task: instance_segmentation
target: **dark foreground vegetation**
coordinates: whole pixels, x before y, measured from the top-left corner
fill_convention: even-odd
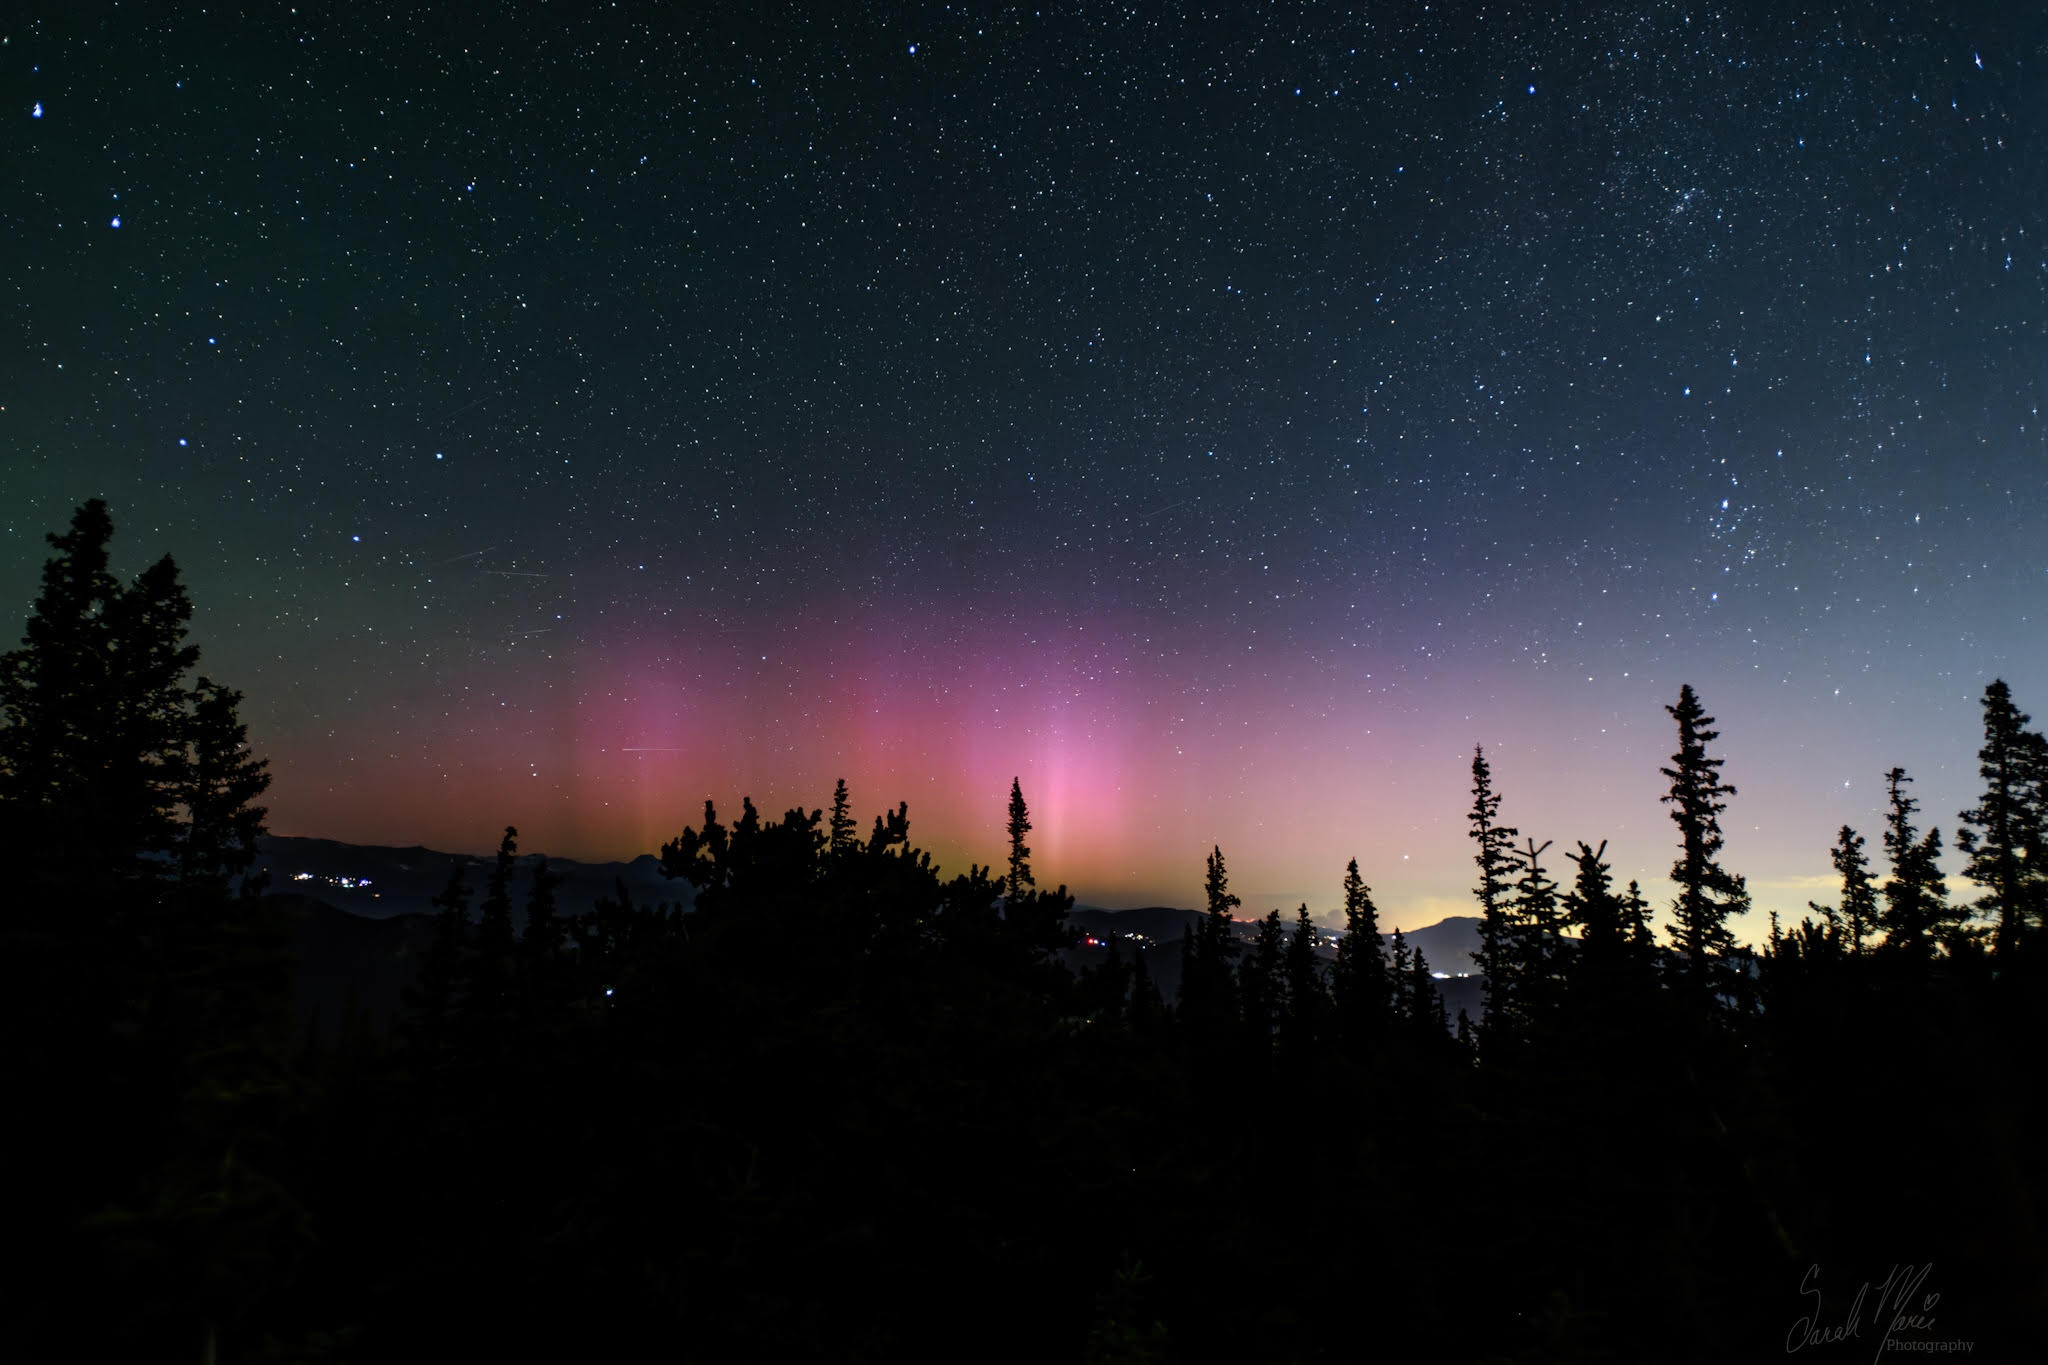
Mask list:
[[[843,784],[827,809],[703,816],[660,853],[695,905],[557,906],[546,865],[516,876],[514,831],[482,885],[451,881],[403,1019],[303,1036],[290,1013],[290,958],[277,904],[247,882],[268,776],[248,751],[235,693],[193,673],[185,597],[168,559],[125,586],[107,574],[107,511],[91,503],[56,545],[24,642],[0,670],[0,848],[12,884],[3,947],[13,1052],[11,1240],[28,1262],[5,1333],[9,1359],[318,1360],[496,1359],[1240,1361],[1407,1359],[1598,1361],[1885,1357],[1884,1339],[1973,1341],[1978,1358],[2024,1358],[2048,1320],[2041,1235],[2048,751],[1998,683],[1985,694],[1984,795],[1959,836],[1975,900],[1950,892],[1899,771],[1878,871],[1850,829],[1832,852],[1843,894],[1750,954],[1726,930],[1747,892],[1719,861],[1723,784],[1709,716],[1683,691],[1668,800],[1679,841],[1673,926],[1660,943],[1636,887],[1613,887],[1601,845],[1559,856],[1505,826],[1483,755],[1474,755],[1472,823],[1487,989],[1485,1018],[1449,1020],[1419,953],[1382,953],[1371,895],[1354,862],[1341,881],[1348,930],[1334,964],[1275,912],[1241,949],[1223,853],[1209,857],[1207,919],[1182,945],[1177,1000],[1121,944],[1078,978],[1060,964],[1069,896],[1034,885],[1024,793],[1012,789],[1006,865],[945,876],[913,844],[904,807],[857,826]]]

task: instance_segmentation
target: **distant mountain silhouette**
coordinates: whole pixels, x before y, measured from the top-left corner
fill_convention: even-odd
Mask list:
[[[1086,932],[1136,934],[1165,946],[1177,946],[1184,927],[1198,924],[1203,917],[1202,911],[1161,906],[1122,910],[1077,906],[1068,916],[1069,923]],[[1406,943],[1423,951],[1434,970],[1451,976],[1468,975],[1476,971],[1471,955],[1480,945],[1478,916],[1452,916],[1432,925],[1405,932]],[[1239,936],[1249,939],[1256,934],[1256,923],[1249,919],[1239,922]],[[1382,943],[1391,946],[1392,934],[1382,934]]]
[[[433,912],[432,899],[444,888],[452,867],[459,863],[470,869],[469,881],[478,900],[493,860],[490,855],[451,854],[416,846],[402,848],[356,845],[328,839],[265,835],[254,870],[270,872],[269,892],[297,894],[373,920]],[[661,877],[656,856],[647,853],[628,862],[587,863],[549,856],[549,869],[562,880],[556,894],[564,914],[584,914],[598,899],[614,895],[615,882],[622,879],[636,904],[689,902],[694,894],[687,883]],[[514,926],[523,925],[526,890],[537,854],[519,857],[519,876],[513,891]]]
[[[1177,945],[1185,927],[1197,925],[1203,917],[1202,911],[1161,906],[1122,910],[1078,906],[1068,913],[1068,923],[1085,931],[1138,934],[1162,944]]]
[[[1476,916],[1451,916],[1433,925],[1406,931],[1404,935],[1407,944],[1422,951],[1434,971],[1452,976],[1477,975],[1477,967],[1471,955],[1480,945],[1480,918]],[[1384,941],[1391,943],[1391,935],[1381,935]]]
[[[1151,979],[1168,1002],[1177,998],[1180,984],[1180,941],[1184,928],[1198,924],[1204,915],[1202,911],[1161,906],[1122,910],[1079,906],[1069,913],[1067,922],[1087,936],[1123,935],[1125,957],[1143,955]],[[1437,985],[1453,1024],[1462,1009],[1476,1022],[1482,1015],[1483,983],[1470,954],[1480,945],[1478,916],[1452,916],[1434,924],[1403,933],[1410,948],[1420,948],[1436,973],[1444,974]],[[1062,956],[1076,970],[1101,962],[1107,950],[1089,944],[1085,940]],[[1248,941],[1256,934],[1256,922],[1246,919],[1237,924],[1239,936]],[[1382,934],[1382,942],[1391,950],[1392,934]],[[1131,942],[1132,934],[1143,942]]]
[[[432,899],[445,885],[451,868],[459,863],[470,869],[470,883],[479,899],[492,859],[423,848],[356,845],[317,837],[267,836],[256,867],[271,872],[270,899],[287,913],[299,959],[294,995],[301,1028],[331,1038],[347,1017],[378,1027],[388,1026],[400,1012],[404,990],[414,982],[431,933]],[[1153,980],[1167,1001],[1178,996],[1182,931],[1203,919],[1201,910],[1151,906],[1125,910],[1076,906],[1067,920],[1085,935],[1123,934],[1127,957],[1142,952]],[[587,863],[550,857],[549,868],[564,880],[557,894],[563,915],[584,915],[622,879],[635,903],[689,902],[691,887],[661,877],[656,857],[644,855],[629,862]],[[1453,1020],[1461,1008],[1478,1018],[1481,984],[1469,954],[1478,944],[1478,917],[1455,916],[1405,934],[1409,945],[1422,948],[1435,970],[1450,976],[1438,984]],[[513,892],[514,923],[523,927],[526,889],[536,855],[522,855]],[[1063,956],[1077,970],[1101,959],[1105,951],[1084,942]],[[1237,927],[1246,940],[1257,931],[1249,918]]]
[[[493,860],[488,856],[444,853],[421,847],[363,846],[317,837],[265,836],[254,871],[270,873],[267,899],[285,913],[298,962],[294,978],[294,1003],[302,1033],[333,1039],[349,1019],[378,1028],[390,1026],[401,1010],[404,991],[415,981],[432,934],[433,901],[458,863],[469,869],[473,915]],[[556,894],[562,915],[573,917],[588,913],[599,899],[614,896],[621,880],[635,904],[688,903],[694,896],[688,883],[662,878],[653,854],[625,862],[589,863],[549,857],[549,869],[562,880]],[[535,855],[524,855],[511,893],[514,929],[522,929]]]

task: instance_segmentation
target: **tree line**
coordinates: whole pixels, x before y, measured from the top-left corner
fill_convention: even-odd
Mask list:
[[[1729,930],[1749,894],[1721,856],[1729,800],[1713,717],[1681,688],[1664,799],[1676,829],[1675,896],[1661,940],[1639,885],[1617,887],[1604,842],[1559,853],[1508,824],[1483,750],[1470,765],[1483,1010],[1449,1019],[1429,961],[1397,931],[1384,946],[1372,893],[1355,858],[1340,879],[1344,931],[1330,960],[1305,905],[1242,933],[1222,847],[1206,857],[1204,910],[1176,947],[1075,952],[1069,891],[1037,884],[1021,784],[1001,814],[1007,858],[949,875],[913,842],[906,804],[859,824],[843,780],[824,807],[722,817],[712,801],[658,855],[690,903],[636,904],[623,887],[592,907],[562,906],[545,857],[523,865],[512,827],[478,886],[459,865],[407,949],[416,965],[399,1022],[303,1032],[291,1013],[293,912],[251,877],[269,775],[249,748],[236,693],[194,672],[189,603],[168,558],[124,585],[107,568],[112,521],[96,501],[57,536],[21,647],[0,660],[0,847],[19,893],[6,923],[7,997],[19,1050],[21,1221],[38,1251],[15,1341],[59,1354],[265,1361],[665,1349],[707,1359],[893,1360],[937,1352],[1090,1362],[1331,1359],[1430,1346],[1472,1360],[1740,1359],[1793,1343],[1816,1276],[1831,1315],[1897,1264],[1930,1265],[1943,1333],[1988,1343],[2039,1339],[2048,1271],[2039,1243],[2048,747],[2001,680],[1984,693],[1983,796],[1958,819],[1971,900],[1951,893],[1903,770],[1890,770],[1881,882],[1859,833],[1844,826],[1830,855],[1842,892],[1752,950]]]

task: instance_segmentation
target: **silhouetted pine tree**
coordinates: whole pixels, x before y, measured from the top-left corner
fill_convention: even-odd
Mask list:
[[[542,854],[536,859],[529,894],[527,917],[521,943],[522,948],[530,955],[550,956],[560,948],[566,929],[557,914],[556,892],[562,878],[551,871],[547,858]]]
[[[1522,873],[1515,886],[1515,931],[1509,940],[1516,958],[1515,976],[1523,983],[1527,1013],[1532,1017],[1557,1005],[1566,946],[1563,934],[1566,918],[1558,896],[1558,886],[1541,865],[1541,857],[1550,845],[1550,840],[1538,846],[1532,837],[1514,857]]]
[[[1190,1031],[1213,1047],[1237,1018],[1238,1006],[1231,963],[1237,956],[1232,911],[1241,905],[1240,898],[1230,892],[1225,859],[1216,845],[1207,859],[1205,881],[1206,912],[1197,929],[1184,939],[1180,1013]]]
[[[1002,884],[1005,895],[1003,918],[1008,937],[1037,966],[1049,966],[1053,955],[1071,946],[1075,936],[1066,919],[1075,902],[1063,883],[1054,891],[1034,889],[1035,881],[1030,864],[1031,849],[1023,842],[1032,827],[1018,780],[1013,778],[1006,829],[1009,845],[1007,872]]]
[[[552,871],[545,855],[536,858],[528,900],[526,922],[517,950],[523,1008],[528,1024],[545,1027],[551,1014],[562,1003],[568,982],[561,950],[567,934],[567,926],[558,915],[556,893],[562,878]]]
[[[517,830],[507,825],[488,881],[473,938],[475,947],[468,980],[470,1013],[483,1024],[487,1032],[501,1024],[507,1005],[515,944],[511,916],[511,886],[516,864]]]
[[[762,829],[759,813],[750,797],[743,795],[741,817],[731,826],[728,856],[731,870],[730,879],[742,892],[754,892],[757,888],[746,885],[747,876],[759,861],[760,851],[757,845]]]
[[[418,1023],[418,1037],[431,1048],[445,1040],[448,1019],[456,1012],[465,969],[469,935],[469,906],[471,894],[464,867],[459,861],[453,866],[447,883],[431,902],[436,910],[433,933],[417,984],[406,999]]]
[[[1499,823],[1500,796],[1494,792],[1483,748],[1475,748],[1471,769],[1473,802],[1468,817],[1480,879],[1474,893],[1481,906],[1480,949],[1472,955],[1484,978],[1482,1031],[1504,1038],[1518,1033],[1524,1025],[1517,972],[1521,959],[1510,878],[1516,862],[1513,841],[1519,831]],[[1403,968],[1397,961],[1395,969],[1397,980]]]
[[[1074,941],[1074,931],[1066,922],[1075,902],[1064,883],[1051,890],[1040,888],[1027,891],[1022,897],[1005,902],[1002,922],[1007,940],[1028,964],[1043,967],[1052,965],[1055,955],[1071,947]]]
[[[112,606],[123,590],[109,570],[110,519],[105,503],[94,499],[77,510],[68,534],[45,536],[58,553],[43,564],[42,585],[19,648],[0,661],[0,807],[13,827],[35,819],[36,832],[55,836],[61,828],[60,812],[81,820],[91,814],[96,783],[116,776],[100,719],[135,704],[118,702],[110,659],[114,650]],[[118,838],[123,831],[107,829],[102,837]]]
[[[1331,974],[1331,988],[1340,1032],[1345,1046],[1362,1056],[1384,1033],[1391,997],[1384,950],[1377,925],[1377,912],[1368,887],[1363,881],[1356,858],[1349,861],[1343,883],[1344,933],[1337,946],[1337,959]]]
[[[1263,1057],[1269,1048],[1285,1006],[1283,966],[1285,935],[1280,913],[1276,908],[1263,919],[1252,952],[1239,963],[1238,978],[1243,1022],[1255,1056]]]
[[[1035,884],[1029,863],[1031,850],[1023,841],[1032,828],[1018,779],[1014,778],[1009,801],[1007,830],[1009,839],[1008,873],[1005,884],[1007,897],[1014,899],[1022,895],[1024,888]]]
[[[1789,931],[1781,930],[1776,911],[1771,913],[1771,936],[1763,961],[1767,970],[1775,970],[1779,977],[1780,996],[1775,1006],[1782,1007],[1788,992],[1809,994],[1813,989],[1805,974],[1845,958],[1849,951],[1839,912],[1832,906],[1815,906],[1810,902],[1809,907],[1823,912],[1823,918],[1817,921],[1808,915]]]
[[[1941,843],[1938,828],[1920,837],[1911,820],[1919,804],[1903,790],[1912,779],[1898,766],[1886,774],[1889,809],[1883,845],[1891,865],[1892,875],[1883,888],[1884,906],[1878,919],[1886,935],[1882,946],[1888,955],[1920,962],[1931,958],[1952,917],[1946,901],[1946,886],[1938,865]]]
[[[1956,845],[1968,860],[1963,873],[1986,893],[1976,903],[1977,912],[1992,919],[1994,951],[2008,959],[2041,916],[2044,898],[2043,850],[2048,841],[2043,818],[2048,801],[2048,749],[2039,733],[2027,730],[2030,717],[2015,707],[2007,684],[2001,678],[1987,686],[1982,703],[1984,715],[1984,743],[1979,752],[1979,772],[1986,785],[1977,805],[1963,812]]]
[[[1869,873],[1864,839],[1845,823],[1839,831],[1836,845],[1830,851],[1830,861],[1842,879],[1840,907],[1825,908],[1816,906],[1831,927],[1838,922],[1844,946],[1851,955],[1862,955],[1865,940],[1876,928],[1878,919],[1876,889]]]
[[[1299,907],[1294,928],[1287,944],[1284,961],[1285,1005],[1281,1025],[1281,1040],[1284,1050],[1299,1063],[1315,1055],[1324,1035],[1331,1003],[1316,948],[1316,932],[1305,903]]]
[[[235,1330],[266,1284],[276,1283],[306,1247],[298,1199],[274,1177],[287,1163],[266,1149],[279,1141],[280,1103],[299,1092],[291,995],[294,962],[285,924],[275,905],[260,898],[264,878],[246,876],[263,830],[264,809],[251,804],[270,784],[265,764],[248,753],[245,728],[236,715],[240,695],[202,678],[192,692],[182,754],[173,755],[185,820],[178,849],[176,885],[165,893],[149,1026],[175,1040],[179,1122],[136,1223],[166,1240],[213,1339]]]
[[[253,804],[270,786],[267,761],[255,759],[247,744],[246,727],[237,716],[242,695],[201,676],[192,692],[192,709],[188,725],[189,749],[181,770],[178,797],[187,817],[179,852],[179,880],[188,893],[203,890],[225,896],[236,879],[244,876],[257,855],[267,809]],[[247,882],[243,890],[254,895],[261,887]]]
[[[834,855],[854,847],[857,842],[857,823],[850,814],[849,794],[844,778],[836,780],[830,811],[827,848]]]
[[[993,875],[993,868],[971,863],[967,874],[953,878],[944,888],[938,911],[937,938],[941,945],[957,956],[978,960],[984,967],[994,967],[1007,955],[1006,930],[1016,926],[1006,921],[999,903],[1006,882]],[[1011,905],[1014,921],[1021,925],[1024,912],[1021,903]]]
[[[730,844],[730,832],[717,817],[714,800],[707,798],[704,804],[701,827],[687,827],[673,840],[663,843],[659,853],[660,872],[665,878],[686,880],[695,892],[695,910],[710,916],[723,909],[721,902],[731,874],[731,864],[727,856]],[[882,835],[882,822],[878,815],[874,839],[865,847],[871,850]]]
[[[1742,981],[1729,956],[1736,945],[1726,922],[1747,908],[1749,901],[1744,878],[1727,873],[1717,859],[1725,841],[1718,820],[1736,789],[1721,780],[1722,759],[1708,757],[1706,746],[1719,737],[1689,684],[1682,686],[1677,703],[1666,708],[1679,727],[1679,749],[1672,759],[1673,767],[1660,769],[1671,785],[1662,801],[1672,806],[1671,816],[1680,833],[1681,849],[1670,875],[1680,890],[1673,907],[1675,923],[1669,931],[1678,947],[1682,979],[1700,1000],[1712,1001],[1738,992]]]
[[[664,950],[671,947],[680,922],[680,913],[669,905],[635,906],[622,879],[615,878],[613,896],[600,898],[588,913],[569,920],[566,926],[576,947],[575,959],[577,987],[591,1003],[617,1000],[616,989],[637,971],[659,970]],[[460,889],[464,908],[469,894],[452,881],[452,888]],[[466,912],[459,922],[466,922]]]
[[[1656,941],[1650,918],[1650,907],[1637,882],[1631,879],[1621,900],[1621,913],[1625,939],[1632,949],[1637,959],[1647,966],[1655,961]]]
[[[1807,907],[1821,917],[1817,922],[1808,917],[1802,918],[1802,925],[1814,923],[1815,929],[1829,945],[1848,953],[1848,937],[1843,916],[1837,907],[1809,901]],[[1777,922],[1775,909],[1772,913],[1772,922],[1775,931]]]
[[[1600,1071],[1622,1066],[1626,1037],[1645,1028],[1645,1016],[1655,1009],[1659,984],[1656,977],[1654,939],[1648,926],[1648,907],[1634,881],[1622,894],[1615,893],[1604,840],[1597,848],[1579,840],[1576,851],[1565,855],[1577,868],[1571,890],[1561,898],[1566,920],[1580,927],[1580,937],[1566,964],[1563,1024],[1566,1054],[1557,1058],[1550,1084],[1577,1087],[1596,1085]]]
[[[877,816],[865,850],[872,856],[880,856],[895,848],[907,847],[909,825],[907,811],[907,802],[899,802],[898,810]]]
[[[1416,946],[1408,969],[1406,1014],[1413,1033],[1420,1044],[1431,1052],[1440,1051],[1450,1039],[1450,1023],[1442,997],[1423,951]]]
[[[1585,963],[1602,967],[1622,961],[1629,951],[1629,929],[1624,924],[1623,903],[1613,892],[1611,869],[1605,859],[1605,840],[1597,849],[1580,840],[1576,852],[1564,855],[1577,869],[1573,889],[1562,898],[1565,921],[1578,926]]]
[[[32,1175],[14,1218],[64,1285],[26,1288],[31,1342],[37,1313],[60,1313],[69,1354],[162,1355],[171,1340],[218,1342],[260,1294],[296,1252],[294,1200],[269,1174],[279,1098],[291,1092],[290,960],[281,920],[246,874],[262,831],[265,764],[249,755],[237,693],[207,678],[185,685],[200,652],[184,638],[193,611],[172,558],[164,556],[123,587],[108,570],[112,520],[98,499],[81,506],[47,562],[20,648],[0,657],[0,843],[16,913],[0,919],[0,943],[19,1091],[73,1097],[18,1134],[36,1148],[16,1159]],[[96,1302],[70,1313],[67,1286],[89,1287]],[[64,1261],[84,1249],[109,1259],[90,1271]],[[265,1250],[252,1225],[274,1216],[279,1234]],[[105,1318],[104,1303],[121,1301],[129,1311]]]
[[[85,895],[131,895],[177,872],[192,697],[182,683],[200,653],[183,639],[192,610],[170,557],[163,557],[123,588],[108,570],[112,523],[104,503],[94,499],[77,510],[69,533],[46,537],[58,553],[43,565],[42,585],[19,648],[0,658],[0,850],[32,894],[39,878],[67,883],[74,903]]]

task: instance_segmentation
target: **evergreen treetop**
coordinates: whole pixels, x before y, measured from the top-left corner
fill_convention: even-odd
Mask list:
[[[1977,805],[1961,812],[1957,846],[1967,859],[1963,874],[1984,890],[1975,909],[1992,920],[1995,952],[2008,957],[2040,919],[2044,900],[2043,848],[2048,840],[2048,751],[2041,734],[2027,729],[2031,718],[2016,707],[2007,684],[1999,678],[1987,686],[1983,699],[1984,742],[1978,753],[1980,776],[1986,784]]]
[[[1864,941],[1875,929],[1878,917],[1875,886],[1869,873],[1864,839],[1845,823],[1839,830],[1836,844],[1830,851],[1830,860],[1842,880],[1841,905],[1831,911],[1823,910],[1830,923],[1839,915],[1845,947],[1853,955],[1860,955],[1864,949]]]
[[[1337,959],[1331,975],[1331,989],[1339,1018],[1338,1027],[1347,1046],[1362,1050],[1380,1031],[1388,1013],[1391,995],[1383,945],[1377,925],[1377,911],[1355,858],[1348,863],[1342,886],[1344,933],[1337,946]]]
[[[119,883],[225,878],[247,866],[262,826],[262,810],[249,804],[269,785],[262,763],[247,758],[238,694],[207,679],[188,689],[184,681],[200,654],[184,637],[193,610],[172,559],[165,555],[123,587],[109,568],[113,526],[105,502],[95,499],[78,508],[68,533],[46,537],[56,553],[43,564],[42,585],[18,649],[0,657],[0,802],[9,854],[19,862],[70,869],[89,867]]]
[[[857,841],[857,823],[850,814],[850,801],[846,783],[843,777],[836,781],[832,799],[828,829],[828,850],[835,854],[852,848]]]
[[[1512,873],[1516,864],[1514,841],[1519,831],[1499,822],[1500,795],[1494,791],[1483,749],[1475,747],[1471,768],[1473,803],[1468,813],[1469,835],[1476,846],[1474,858],[1481,877],[1473,892],[1481,906],[1480,949],[1473,956],[1483,976],[1484,1028],[1500,1033],[1512,1032],[1520,1015],[1520,947],[1516,941],[1519,928],[1514,916]],[[1395,969],[1397,980],[1405,969],[1398,962]]]
[[[1606,841],[1595,848],[1580,840],[1576,851],[1564,855],[1577,868],[1573,889],[1561,898],[1565,921],[1579,927],[1586,957],[1593,961],[1613,961],[1622,956],[1626,944],[1622,901],[1613,893],[1611,869],[1605,859]]]
[[[1727,920],[1747,909],[1749,899],[1744,879],[1727,873],[1718,859],[1725,840],[1718,819],[1737,790],[1721,778],[1722,759],[1708,756],[1707,746],[1720,736],[1689,684],[1682,686],[1677,703],[1666,708],[1678,726],[1679,748],[1669,767],[1660,770],[1671,786],[1661,800],[1672,807],[1670,815],[1680,834],[1680,852],[1670,875],[1680,890],[1673,907],[1675,921],[1669,931],[1678,947],[1682,974],[1694,991],[1706,998],[1721,996],[1736,985],[1735,974],[1727,959],[1735,945]]]
[[[1032,828],[1019,780],[1013,777],[1012,791],[1009,798],[1007,831],[1009,842],[1008,872],[1005,883],[1007,896],[1013,899],[1022,895],[1024,888],[1035,885],[1029,862],[1031,850],[1023,841]]]
[[[1884,906],[1879,918],[1886,935],[1883,946],[1888,954],[1923,961],[1931,957],[1952,916],[1946,901],[1946,886],[1938,865],[1941,841],[1938,828],[1919,836],[1912,821],[1919,804],[1904,791],[1911,778],[1896,765],[1886,773],[1889,808],[1883,844],[1893,872],[1883,888]]]

